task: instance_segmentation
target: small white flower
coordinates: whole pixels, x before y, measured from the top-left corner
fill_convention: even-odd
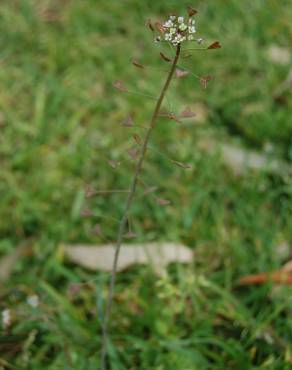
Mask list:
[[[178,23],[183,23],[184,21],[184,17],[180,16],[182,17],[178,17]]]
[[[174,21],[176,18],[176,16],[174,15],[170,15],[169,19],[170,17],[170,20]]]
[[[179,29],[183,31],[187,29],[187,25],[183,23],[181,25],[180,23]]]
[[[27,299],[27,304],[34,308],[38,307],[39,303],[39,297],[36,295],[30,295],[32,296],[28,296]]]
[[[189,35],[188,38],[189,41],[191,41],[195,38],[194,37],[193,35]]]
[[[171,20],[167,20],[169,21],[165,22],[164,26],[165,28],[169,28],[173,26],[173,22]]]
[[[202,44],[203,40],[203,38],[198,38],[196,41],[199,43],[197,44]]]
[[[166,41],[170,41],[171,39],[171,34],[167,33],[165,35],[165,39]]]
[[[176,28],[170,28],[170,31],[168,31],[172,34],[176,33]]]
[[[11,324],[11,313],[9,309],[4,309],[2,312],[2,324],[3,328],[8,328]]]
[[[190,26],[192,27],[189,27],[189,33],[196,33],[196,30],[194,26]]]

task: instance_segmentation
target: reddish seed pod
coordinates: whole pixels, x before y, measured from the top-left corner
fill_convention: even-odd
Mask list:
[[[189,107],[187,107],[181,112],[180,117],[181,118],[191,118],[196,116],[196,112],[195,114]]]
[[[167,62],[171,62],[171,59],[163,54],[161,51],[160,54],[161,59]]]
[[[93,213],[90,209],[86,208],[88,209],[83,209],[81,212],[81,216],[84,217],[89,217],[93,216]]]
[[[119,163],[113,160],[108,160],[107,163],[114,169],[116,169]]]
[[[133,127],[134,124],[133,119],[133,118],[130,114],[128,117],[121,122],[120,123],[121,126],[128,127]]]
[[[124,85],[123,81],[119,80],[117,80],[113,82],[113,87],[114,87],[119,90],[124,92],[128,92],[128,90]]]
[[[150,18],[148,18],[147,21],[147,25],[152,32],[156,31],[155,30],[153,26]]]
[[[199,79],[201,85],[205,90],[207,87],[208,83],[212,80],[212,76],[208,75],[206,76],[201,76]]]
[[[157,198],[156,201],[157,204],[163,206],[169,205],[171,202],[168,200],[160,198]]]
[[[165,32],[165,30],[163,26],[160,22],[156,21],[158,22],[155,22],[155,26],[158,32],[162,34],[166,33]]]
[[[136,60],[134,59],[132,59],[132,64],[136,67],[142,69],[146,68],[143,66],[145,65],[143,65]]]
[[[86,184],[85,189],[85,196],[86,198],[90,198],[96,194],[96,192],[94,188],[89,184]]]
[[[188,7],[187,10],[188,8],[188,13],[189,17],[193,17],[192,16],[197,14],[199,12],[193,8],[194,7],[188,6]]]
[[[176,77],[178,78],[182,78],[188,75],[189,73],[188,71],[182,70],[178,68],[176,68],[175,73]]]
[[[138,134],[134,134],[133,137],[137,144],[140,145],[141,145],[142,141],[139,135]]]
[[[221,45],[219,41],[217,41],[213,43],[208,47],[206,48],[208,49],[216,49],[221,48]]]

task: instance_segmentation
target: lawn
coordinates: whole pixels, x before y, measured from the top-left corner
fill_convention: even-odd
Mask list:
[[[134,243],[173,242],[189,246],[195,256],[191,264],[172,263],[164,275],[156,276],[150,266],[133,266],[118,275],[111,325],[110,368],[116,370],[292,369],[292,351],[291,286],[270,283],[254,286],[239,286],[241,276],[277,270],[292,257],[292,176],[263,168],[235,173],[225,161],[220,150],[222,143],[258,152],[288,165],[292,163],[292,107],[291,90],[284,85],[292,65],[292,4],[290,0],[196,1],[198,34],[208,42],[220,40],[222,49],[195,53],[181,64],[197,75],[212,75],[213,79],[205,90],[192,75],[173,81],[164,107],[179,113],[188,105],[198,117],[180,123],[161,117],[152,138],[137,197],[131,212],[131,226],[137,235]],[[133,135],[143,136],[143,127],[124,128],[119,124],[131,113],[137,125],[147,126],[150,117],[168,65],[159,55],[160,50],[169,55],[171,51],[168,46],[153,42],[153,35],[146,25],[147,18],[164,20],[170,12],[185,13],[189,1],[159,0],[152,2],[145,0],[11,0],[0,2],[0,262],[18,248],[25,250],[13,263],[13,271],[0,282],[0,311],[10,310],[11,324],[0,331],[0,369],[58,369],[95,370],[99,368],[102,310],[107,291],[108,274],[101,271],[91,272],[67,260],[63,247],[68,244],[102,244],[116,241],[117,220],[121,217],[126,194],[118,193],[85,199],[85,185],[89,184],[98,190],[128,189],[134,164],[127,152],[135,143]],[[171,202],[168,206],[158,206],[152,193],[145,196],[143,185],[157,187],[156,195]],[[117,91],[111,84],[121,79],[133,94]],[[152,68],[139,69],[132,65],[131,57]],[[190,170],[176,166],[171,160],[192,164]],[[115,170],[108,164],[108,160],[122,162]],[[82,217],[82,210],[90,208],[92,217]],[[92,230],[97,223],[103,235],[95,235]],[[40,302],[36,305],[28,303],[35,294]]]

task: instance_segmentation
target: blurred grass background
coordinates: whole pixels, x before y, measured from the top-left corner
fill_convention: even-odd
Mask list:
[[[134,267],[119,276],[112,325],[111,369],[291,369],[292,356],[291,288],[282,287],[276,291],[271,285],[236,289],[237,278],[246,274],[277,269],[290,257],[291,250],[278,247],[292,240],[291,194],[292,190],[291,178],[261,171],[250,171],[238,178],[225,164],[218,149],[209,154],[198,149],[198,142],[211,137],[218,142],[236,143],[246,148],[269,153],[270,157],[292,162],[291,90],[275,97],[276,91],[286,79],[291,67],[291,56],[287,62],[271,60],[268,51],[274,44],[291,53],[292,29],[292,1],[260,0],[218,0],[191,4],[198,9],[197,32],[208,41],[220,40],[224,48],[208,53],[198,53],[183,63],[197,75],[211,74],[214,79],[204,91],[193,77],[174,80],[167,99],[177,113],[189,105],[202,118],[180,125],[162,118],[153,138],[143,177],[145,183],[158,187],[158,195],[173,202],[167,207],[158,207],[153,197],[140,198],[133,207],[132,227],[139,236],[138,241],[176,241],[189,246],[195,250],[194,264],[187,267],[171,266],[166,277],[156,278],[147,267]],[[169,54],[169,49],[153,43],[153,36],[145,25],[146,18],[163,19],[172,11],[183,14],[189,1],[79,0],[12,0],[0,2],[0,192],[0,253],[4,256],[25,241],[31,245],[32,253],[18,261],[9,282],[1,287],[1,309],[10,308],[13,314],[13,326],[0,335],[0,366],[5,369],[97,369],[100,335],[99,315],[96,308],[102,300],[106,275],[100,272],[97,278],[72,295],[71,284],[93,280],[97,276],[64,261],[62,246],[66,243],[102,243],[115,240],[116,224],[111,217],[119,218],[124,204],[124,194],[85,200],[84,185],[88,182],[97,189],[125,189],[128,185],[133,168],[125,151],[133,145],[132,133],[143,134],[142,130],[121,128],[120,123],[131,112],[138,124],[147,125],[153,108],[153,100],[137,95],[125,95],[112,89],[112,81],[121,78],[129,89],[157,96],[165,74],[156,69],[141,71],[130,65],[131,56],[150,66],[165,68],[166,64],[158,56],[162,47]],[[26,304],[26,296],[36,293],[40,298],[41,305],[33,310]],[[172,165],[168,158],[192,164],[192,169],[187,171]],[[86,206],[93,210],[95,217],[81,218],[80,213]],[[101,225],[103,238],[93,235],[92,229],[96,223]],[[106,163],[110,159],[123,162],[115,171]]]

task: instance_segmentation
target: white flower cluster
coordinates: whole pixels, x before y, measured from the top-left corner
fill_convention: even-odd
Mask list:
[[[171,15],[167,21],[163,25],[165,31],[164,36],[165,41],[169,41],[175,46],[179,44],[184,41],[190,41],[194,40],[194,35],[196,32],[195,24],[195,20],[191,18],[185,21],[184,17],[180,16]]]

